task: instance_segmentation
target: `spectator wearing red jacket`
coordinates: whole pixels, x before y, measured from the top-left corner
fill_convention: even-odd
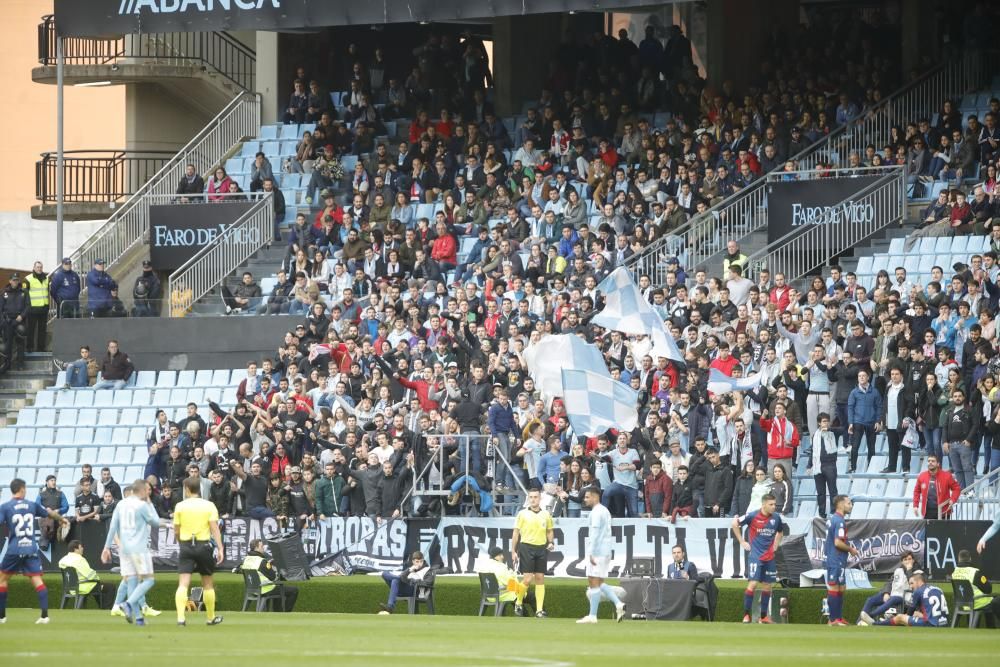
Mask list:
[[[442,273],[456,268],[457,264],[457,243],[455,238],[447,231],[447,227],[443,222],[439,222],[436,227],[437,236],[432,245],[431,256],[439,265]]]
[[[710,369],[717,369],[728,377],[732,376],[734,368],[739,364],[738,360],[730,354],[730,348],[728,342],[721,342],[718,347],[719,349],[719,355],[710,364]]]
[[[783,273],[776,273],[774,279],[775,286],[771,289],[769,297],[770,301],[775,304],[779,312],[783,311],[788,307],[790,300],[790,287],[785,282],[785,277]]]
[[[416,119],[411,124],[409,130],[409,141],[411,145],[418,144],[421,138],[427,131],[431,124],[429,120],[427,112],[423,110],[418,111]]]
[[[433,369],[429,367],[425,367],[422,374],[422,378],[411,381],[395,372],[394,376],[401,385],[406,388],[415,391],[422,410],[426,412],[439,409],[439,403],[430,398],[429,393],[433,386]]]
[[[660,460],[654,460],[649,465],[650,472],[645,479],[644,485],[645,501],[645,506],[647,510],[647,517],[654,518],[665,518],[670,515],[673,490],[673,484],[670,476],[663,472]]]
[[[951,473],[940,468],[940,463],[937,456],[932,454],[927,457],[927,469],[918,475],[913,498],[913,510],[915,515],[930,520],[945,519],[950,516],[953,506],[959,499],[961,491],[960,485]]]
[[[795,453],[800,441],[800,434],[793,421],[786,417],[784,403],[776,402],[773,407],[774,411],[773,419],[762,415],[760,422],[761,428],[767,435],[767,451],[768,459],[767,463],[769,476],[773,471],[774,467],[779,464],[784,465],[786,471],[794,470]]]

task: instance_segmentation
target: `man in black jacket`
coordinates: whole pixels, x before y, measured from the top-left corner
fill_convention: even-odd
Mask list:
[[[914,405],[912,398],[912,391],[905,385],[902,368],[894,365],[889,372],[889,383],[886,389],[886,399],[883,403],[883,412],[881,420],[885,427],[889,448],[888,466],[882,470],[881,474],[892,473],[896,472],[897,461],[902,450],[902,470],[904,474],[910,472],[911,451],[909,447],[901,446],[902,440],[906,433],[905,419],[913,417]]]
[[[406,455],[405,464],[402,470],[397,472],[391,460],[382,463],[382,477],[377,480],[377,494],[379,509],[377,519],[394,519],[402,517],[402,501],[413,474],[414,456],[412,452]]]
[[[951,392],[952,403],[942,418],[942,440],[944,452],[949,455],[953,472],[962,489],[969,487],[976,480],[973,462],[973,448],[978,446],[979,414],[968,405],[966,393],[960,386]]]
[[[704,495],[704,516],[715,518],[725,517],[731,504],[734,484],[732,468],[722,463],[718,452],[715,448],[709,448],[706,457],[708,465],[705,470]]]
[[[858,385],[858,373],[861,368],[855,360],[852,353],[845,349],[841,359],[830,370],[830,377],[835,381],[834,400],[836,407],[836,418],[839,426],[834,432],[843,439],[842,447],[847,448],[849,444],[847,439],[848,419],[848,402],[851,391]]]
[[[16,352],[18,369],[23,367],[24,345],[26,330],[26,321],[28,306],[28,298],[23,289],[19,274],[13,273],[8,284],[0,295],[0,338],[3,344],[2,357],[0,361],[0,373],[4,372],[10,368]]]
[[[203,194],[205,190],[205,185],[202,176],[198,174],[195,165],[189,163],[185,169],[185,175],[181,178],[176,191],[177,195],[190,195],[199,196]],[[179,201],[184,202],[189,201],[187,197],[182,197]]]

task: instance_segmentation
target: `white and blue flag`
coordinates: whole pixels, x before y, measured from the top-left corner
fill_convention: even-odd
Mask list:
[[[684,358],[663,320],[643,297],[630,272],[623,267],[618,267],[599,284],[598,289],[604,294],[605,304],[601,312],[592,318],[591,323],[607,329],[635,335],[647,335],[652,337],[652,349],[650,353],[655,357],[665,357],[674,361],[683,362]]]
[[[712,368],[709,372],[708,383],[707,387],[709,392],[716,394],[723,394],[731,392],[735,390],[742,391],[751,391],[760,386],[762,382],[763,374],[759,372],[744,378],[734,378],[727,376],[717,368]]]
[[[568,418],[576,434],[590,436],[602,434],[611,428],[626,431],[631,431],[638,426],[638,394],[628,386],[613,379],[608,375],[585,370],[562,368],[563,399]]]

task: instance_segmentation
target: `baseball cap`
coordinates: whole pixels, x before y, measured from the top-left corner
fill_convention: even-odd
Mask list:
[[[61,260],[63,264],[68,264],[72,263],[72,261],[70,257],[65,257]]]
[[[12,281],[18,280],[20,279],[20,275],[15,272],[11,274],[10,279]]]
[[[290,473],[297,473],[301,474],[302,470],[299,466],[292,466],[289,470]]]
[[[453,361],[452,361],[447,364],[447,368],[458,368],[458,366],[457,362]]]
[[[151,262],[148,260],[144,260],[142,263],[143,268],[151,268],[152,266]]]
[[[105,260],[103,259],[97,259],[93,261],[94,265],[99,265],[97,264],[103,265],[105,264]]]

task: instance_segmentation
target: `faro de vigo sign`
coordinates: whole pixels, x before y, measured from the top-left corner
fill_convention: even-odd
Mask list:
[[[857,202],[852,200],[837,206],[807,206],[800,203],[792,203],[792,227],[810,224],[855,224],[870,223],[874,221],[875,213],[874,207],[871,203]]]

